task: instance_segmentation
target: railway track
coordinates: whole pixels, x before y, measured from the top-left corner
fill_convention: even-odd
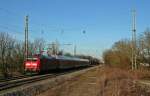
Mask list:
[[[44,80],[50,78],[54,78],[54,77],[69,73],[70,73],[80,70],[84,70],[82,69],[79,69],[75,70],[71,70],[63,72],[50,74],[40,75],[30,77],[18,79],[8,81],[2,82],[0,82],[0,91],[6,90],[12,88],[27,84],[39,81]]]
[[[19,86],[26,84],[35,82],[46,79],[51,78],[59,75],[55,74],[45,74],[47,75],[43,75],[31,77],[20,79],[8,81],[0,83],[0,91],[8,89]]]
[[[0,83],[10,81],[14,80],[21,79],[29,77],[30,76],[21,75],[17,75],[19,76],[15,76],[4,79],[0,79]]]

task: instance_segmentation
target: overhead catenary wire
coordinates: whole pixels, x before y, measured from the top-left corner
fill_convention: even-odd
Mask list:
[[[2,25],[0,25],[1,32],[2,31],[6,31],[7,30],[9,32],[16,33],[22,35],[24,34],[19,30],[19,32],[16,28],[12,28]]]

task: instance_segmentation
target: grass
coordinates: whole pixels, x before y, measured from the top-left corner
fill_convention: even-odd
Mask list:
[[[150,96],[150,94],[149,89],[140,86],[136,81],[150,77],[150,72],[147,70],[134,70],[136,71],[129,70],[125,70],[117,68],[104,67],[102,68],[93,70],[86,73],[80,76],[76,77],[61,84],[39,95],[40,96]]]
[[[150,75],[148,71],[137,70],[135,71],[119,69],[120,68],[104,68],[103,71],[105,72],[101,73],[100,71],[100,73],[102,77],[98,76],[102,79],[100,84],[101,86],[101,95],[106,96],[149,96],[150,94],[145,88],[141,88],[136,82],[138,80],[142,79],[146,77],[149,77]],[[106,78],[103,78],[104,77]]]

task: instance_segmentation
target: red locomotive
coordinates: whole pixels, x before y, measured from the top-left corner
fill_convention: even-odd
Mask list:
[[[42,56],[35,56],[31,58],[27,58],[27,59],[24,64],[25,64],[25,72],[35,72],[39,73],[41,72],[53,70],[60,69],[67,69],[81,67],[88,66],[90,65],[89,60],[85,59],[81,59],[73,57],[59,56],[55,57],[49,56],[40,55]]]

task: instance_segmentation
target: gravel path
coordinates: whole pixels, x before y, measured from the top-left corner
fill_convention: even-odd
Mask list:
[[[77,77],[65,82],[61,85],[60,85],[55,88],[49,90],[39,95],[40,96],[98,96],[100,90],[98,89],[100,89],[100,85],[99,83],[100,81],[98,77],[97,79],[97,76],[99,68],[95,68],[97,69],[88,72],[80,76],[79,75],[77,79]]]

